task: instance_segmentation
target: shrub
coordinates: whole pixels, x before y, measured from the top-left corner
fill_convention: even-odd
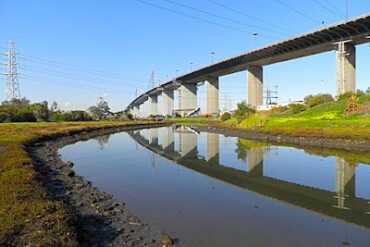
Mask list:
[[[16,111],[15,115],[12,116],[12,122],[36,122],[37,120],[33,112],[31,112],[25,109],[21,109]]]
[[[340,100],[347,100],[353,96],[360,97],[366,95],[364,91],[360,90],[359,91],[358,89],[356,93],[352,92],[347,92],[342,94],[337,97],[339,101]]]
[[[309,107],[314,107],[314,106],[330,102],[334,101],[334,98],[329,94],[319,94],[315,95],[310,95],[305,97],[304,99],[304,103]]]
[[[237,120],[239,124],[242,121],[251,114],[255,113],[256,112],[254,108],[246,103],[246,101],[243,101],[237,104],[237,108],[235,112],[234,111],[234,116]]]
[[[0,112],[0,123],[9,122],[11,122],[12,121],[11,116],[9,113],[5,112]]]
[[[282,113],[288,110],[290,108],[287,106],[274,106],[270,111],[270,113],[274,114],[278,113]]]
[[[226,121],[230,119],[231,119],[231,114],[228,112],[226,112],[221,115],[221,119],[222,121]]]
[[[345,116],[349,116],[357,113],[360,112],[361,108],[361,106],[358,101],[358,97],[356,95],[352,95],[347,101],[345,107],[344,114]]]
[[[302,104],[289,104],[289,106],[288,106],[290,111],[291,111],[292,114],[296,114],[301,112],[305,110],[306,110],[306,106]]]

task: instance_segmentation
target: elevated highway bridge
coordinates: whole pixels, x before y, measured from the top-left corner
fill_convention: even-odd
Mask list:
[[[140,117],[140,107],[144,102],[149,101],[149,115],[158,115],[158,96],[162,94],[163,100],[163,114],[172,116],[174,109],[174,90],[179,90],[179,96],[181,104],[179,109],[193,109],[197,108],[197,84],[205,82],[206,87],[207,109],[208,113],[219,113],[219,77],[242,71],[248,71],[248,89],[247,102],[253,106],[263,105],[263,66],[303,57],[330,51],[335,51],[336,55],[336,93],[337,95],[347,92],[356,92],[356,46],[370,41],[370,14],[361,16],[294,37],[217,62],[195,70],[177,77],[157,87],[153,88],[142,94],[135,99],[126,107],[126,111],[131,113],[136,117]]]

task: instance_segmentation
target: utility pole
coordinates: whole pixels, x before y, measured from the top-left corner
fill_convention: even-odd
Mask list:
[[[7,70],[6,77],[7,75],[6,93],[5,97],[6,101],[11,101],[18,98],[19,100],[21,97],[18,79],[18,77],[15,47],[15,42],[9,39],[8,44],[8,51],[7,58],[8,56],[7,66]]]

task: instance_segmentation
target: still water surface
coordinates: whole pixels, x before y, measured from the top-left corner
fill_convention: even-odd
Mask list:
[[[338,157],[323,157],[311,154],[299,149],[275,146],[267,146],[242,139],[209,133],[199,133],[187,127],[164,127],[103,136],[64,147],[59,151],[64,161],[72,160],[75,164],[74,170],[92,182],[96,186],[125,202],[130,210],[148,223],[178,238],[187,245],[196,247],[237,246],[370,246],[370,165],[350,162]]]

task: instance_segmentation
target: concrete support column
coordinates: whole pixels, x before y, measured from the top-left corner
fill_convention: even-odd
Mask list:
[[[355,195],[355,166],[351,166],[351,164],[342,158],[336,158],[336,187],[335,185],[337,196],[337,204],[336,206],[340,208],[346,209],[345,202],[346,199],[350,197],[354,197]]]
[[[149,131],[149,135],[148,140],[150,145],[157,146],[158,144],[158,128],[150,128]]]
[[[263,104],[263,67],[259,66],[249,66],[248,71],[248,104],[255,107]]]
[[[213,164],[218,165],[219,163],[219,135],[214,133],[207,133],[207,141],[206,152],[206,156],[205,158],[208,163],[212,165]]]
[[[344,93],[349,92],[356,92],[356,50],[354,45],[344,42],[339,42],[338,47],[336,53],[336,94],[337,96]]]
[[[148,96],[149,110],[148,115],[157,115],[158,113],[158,95],[151,95],[153,96]]]
[[[188,156],[187,157],[189,158],[190,157],[196,157],[197,151],[197,134],[196,134],[189,130],[188,129],[187,127],[182,126],[180,127],[179,136],[179,152],[181,156],[182,157]]]
[[[166,116],[173,116],[174,104],[174,91],[171,89],[166,89],[162,91],[163,105],[163,114]]]
[[[162,135],[163,133],[163,142],[162,147],[165,152],[173,152],[174,150],[174,135],[173,126],[168,126],[170,127],[165,127],[161,130],[163,130]]]
[[[263,176],[263,161],[265,150],[265,148],[263,147],[255,147],[257,148],[252,148],[248,150],[247,161],[248,168],[247,171],[250,175],[257,176]]]
[[[206,82],[206,87],[207,107],[207,113],[213,114],[215,113],[219,113],[219,78],[209,78]]]
[[[140,105],[135,105],[133,108],[133,114],[132,114],[134,118],[139,118],[140,116]]]
[[[182,115],[183,117],[189,112],[197,108],[197,85],[195,84],[184,84],[180,86],[179,91],[179,109],[182,110]]]

